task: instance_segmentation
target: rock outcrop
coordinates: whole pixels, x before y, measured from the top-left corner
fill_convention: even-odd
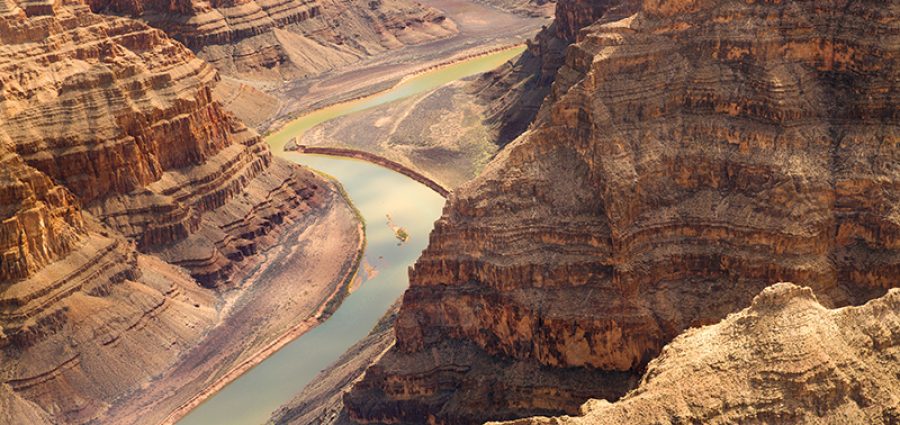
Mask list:
[[[66,187],[93,216],[136,243],[142,251],[156,253],[171,262],[185,267],[209,287],[233,278],[235,263],[256,250],[256,240],[284,221],[303,212],[302,204],[315,195],[316,185],[310,173],[274,160],[262,140],[212,100],[210,86],[217,78],[216,70],[159,31],[135,21],[93,14],[83,6],[65,6],[48,16],[6,18],[7,31],[0,32],[4,44],[0,61],[3,89],[4,131],[13,151],[27,164]]]
[[[479,3],[485,4],[498,9],[521,15],[535,17],[552,17],[555,6],[555,0],[475,0]]]
[[[2,208],[0,230],[0,282],[18,280],[28,278],[45,266],[70,252],[76,247],[85,235],[83,218],[73,195],[66,189],[56,184],[45,175],[31,167],[10,150],[10,142],[4,133],[0,133],[0,204]]]
[[[89,0],[93,11],[137,18],[177,39],[225,74],[249,78],[279,81],[313,75],[357,61],[364,57],[393,48],[446,37],[456,33],[456,25],[437,10],[404,0],[381,0],[373,1],[351,0],[329,1],[307,0],[233,0],[219,1],[179,0],[168,2],[133,0]]]
[[[754,299],[750,307],[714,325],[689,330],[664,348],[659,357],[650,363],[639,387],[612,405],[604,400],[591,400],[582,407],[582,417],[532,418],[513,421],[506,425],[569,425],[697,423],[712,424],[750,423],[797,423],[892,424],[900,420],[900,291],[896,289],[862,306],[830,310],[818,303],[811,289],[783,283],[766,289]]]
[[[583,2],[563,1],[556,3],[555,13],[558,18],[550,25],[545,27],[527,44],[528,48],[516,61],[504,65],[479,77],[468,89],[477,95],[478,102],[487,109],[486,123],[498,131],[495,143],[503,147],[524,132],[534,120],[555,79],[558,70],[565,62],[565,48],[578,40],[579,31],[592,23],[600,16],[605,16],[609,19],[622,18],[634,13],[638,4],[635,0],[622,1],[607,1]]]
[[[83,423],[100,417],[116,398],[134,391],[171,365],[216,324],[223,304],[216,291],[200,288],[233,285],[263,261],[254,254],[278,243],[278,235],[319,206],[326,183],[305,169],[274,159],[260,138],[211,100],[211,85],[218,77],[215,69],[158,30],[134,20],[93,14],[88,6],[73,0],[0,2],[0,423]]]
[[[480,177],[453,193],[424,253],[415,266],[396,326],[397,343],[345,400],[351,418],[360,423],[470,423],[540,414],[575,414],[587,397],[616,400],[669,341],[689,327],[713,323],[750,304],[753,296],[774,281],[797,281],[810,286],[826,307],[860,304],[885,293],[900,273],[900,99],[898,63],[900,4],[869,1],[734,2],[723,0],[685,1],[643,1],[633,15],[604,14],[594,23],[600,1],[590,7],[557,5],[573,14],[557,21],[559,36],[578,34],[532,127],[505,148]]]

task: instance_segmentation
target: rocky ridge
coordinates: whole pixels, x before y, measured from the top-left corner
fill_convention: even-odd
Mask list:
[[[900,337],[900,290],[895,290],[862,306],[829,310],[820,304],[810,288],[783,283],[764,289],[744,311],[730,315],[720,323],[687,331],[664,348],[659,356],[650,363],[639,387],[615,403],[594,399],[583,405],[581,417],[533,418],[511,421],[506,425],[534,425],[702,423],[713,424],[742,423],[796,423],[891,424],[900,420],[900,369]]]
[[[99,15],[77,1],[0,1],[0,263],[0,423],[83,423],[98,418],[120,397],[130,393],[180,359],[217,322],[222,305],[217,292],[200,287],[240,286],[241,278],[261,264],[255,254],[275,244],[283,231],[330,207],[322,200],[332,198],[328,184],[304,169],[273,158],[261,138],[230,115],[211,97],[211,86],[218,78],[215,69],[158,30],[133,20]]]
[[[709,1],[559,2],[556,38],[573,41],[532,127],[505,148],[479,178],[455,191],[414,271],[396,325],[397,344],[345,398],[350,418],[359,423],[468,423],[543,414],[576,414],[586,398],[616,399],[624,394],[650,360],[684,329],[716,322],[751,303],[753,295],[775,281],[805,282],[826,307],[865,303],[895,286],[900,264],[900,139],[898,133],[897,53],[900,46],[899,6],[877,2],[741,2]]]
[[[382,0],[365,2],[360,0],[323,1],[311,0],[232,0],[220,1],[178,0],[174,2],[101,0],[89,0],[93,11],[137,18],[162,30],[185,45],[225,74],[243,78],[282,81],[314,75],[349,64],[376,53],[403,46],[446,37],[456,32],[455,24],[435,9],[404,0]]]

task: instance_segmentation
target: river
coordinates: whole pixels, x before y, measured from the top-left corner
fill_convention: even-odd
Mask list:
[[[366,162],[348,158],[298,154],[283,149],[288,140],[325,121],[434,89],[452,81],[493,69],[522,52],[524,48],[518,47],[466,60],[407,78],[392,89],[361,99],[326,107],[296,119],[265,139],[276,155],[326,173],[340,181],[366,222],[367,245],[363,263],[369,266],[360,272],[364,283],[349,295],[330,318],[290,343],[222,389],[179,421],[178,425],[237,425],[260,424],[268,420],[272,412],[302,390],[320,371],[328,367],[356,342],[368,334],[380,318],[408,286],[407,270],[416,260],[426,246],[434,222],[440,215],[445,199],[425,186],[397,172]],[[388,223],[388,214],[396,226],[402,227],[409,235],[408,242],[400,243]]]

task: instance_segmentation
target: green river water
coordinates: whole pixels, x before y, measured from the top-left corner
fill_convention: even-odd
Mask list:
[[[522,52],[523,46],[474,58],[408,78],[390,90],[362,99],[327,107],[296,119],[265,139],[276,155],[327,173],[340,181],[367,223],[365,262],[374,267],[377,272],[346,298],[336,312],[323,323],[296,339],[218,392],[179,421],[178,425],[248,425],[265,423],[273,411],[296,395],[322,370],[326,368],[357,341],[364,337],[408,286],[407,271],[425,248],[434,222],[440,215],[445,200],[420,183],[393,171],[367,162],[345,158],[283,152],[284,145],[292,138],[322,122],[433,89],[455,80],[494,69]],[[387,223],[388,213],[397,226],[402,226],[410,236],[406,243],[400,244]]]

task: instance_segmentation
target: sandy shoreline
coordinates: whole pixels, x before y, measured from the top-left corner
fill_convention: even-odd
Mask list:
[[[396,86],[412,78],[432,71],[496,53],[521,47],[526,44],[520,42],[495,45],[487,45],[482,48],[470,49],[456,54],[448,59],[440,59],[417,64],[395,71],[390,77],[360,88],[356,88],[345,93],[351,93],[347,98],[339,95],[307,104],[302,104],[303,108],[292,108],[287,112],[283,106],[276,115],[256,129],[266,135],[276,133],[291,122],[322,109],[359,101],[393,90]]]
[[[255,354],[229,371],[212,385],[208,387],[171,413],[161,424],[168,425],[174,424],[219,391],[292,341],[298,338],[316,326],[331,313],[331,309],[337,308],[345,295],[357,272],[363,255],[366,241],[364,224],[361,222],[357,225],[359,236],[356,259],[341,278],[341,282],[327,298],[322,301],[320,306],[314,314],[292,328]],[[344,196],[345,201],[352,206],[352,202]]]
[[[208,399],[283,347],[312,329],[326,319],[330,309],[334,309],[338,307],[358,271],[365,247],[365,224],[361,222],[357,225],[360,241],[356,251],[356,258],[353,264],[341,278],[341,282],[329,296],[324,299],[315,313],[279,336],[275,340],[230,370],[187,402],[181,405],[167,416],[162,424],[171,425],[176,423]],[[449,190],[433,180],[403,165],[382,157],[367,152],[336,148],[305,147],[305,153],[348,157],[367,161],[390,169],[413,179],[432,189],[443,197],[449,196]],[[393,85],[381,91],[389,91],[397,84],[411,77],[469,60],[499,52],[520,47],[521,43],[487,48],[475,52],[457,56],[437,63],[426,63],[399,80]],[[323,107],[360,100],[380,93],[380,91],[349,99],[343,100],[328,104]],[[345,202],[354,210],[352,202],[343,191],[338,190]],[[331,182],[339,187],[340,182]]]
[[[277,244],[262,254],[265,259],[244,281],[239,297],[232,298],[220,312],[219,323],[202,336],[202,340],[167,370],[142,388],[113,402],[102,423],[125,425],[175,423],[233,381],[318,324],[343,300],[359,266],[366,242],[363,222],[359,220],[353,207],[347,201],[338,183],[324,179],[329,189],[327,199],[304,221],[292,224],[293,230],[283,236]]]
[[[380,58],[352,66],[341,72],[282,88],[270,93],[285,101],[276,113],[256,128],[261,130],[279,128],[296,119],[313,111],[303,110],[312,106],[316,110],[343,103],[357,101],[391,89],[407,79],[421,74],[472,59],[521,46],[524,40],[520,35],[510,36],[504,34],[491,38],[476,46],[468,44],[480,36],[477,32],[473,34],[463,33],[458,37],[433,43],[428,46],[416,46],[404,49],[405,63],[392,63],[390,58]],[[318,325],[339,306],[358,271],[365,248],[365,224],[358,220],[356,228],[358,239],[353,262],[343,273],[331,292],[319,301],[318,306],[299,323],[293,326],[218,376],[193,396],[179,404],[162,419],[143,416],[156,406],[165,409],[165,401],[158,405],[152,399],[153,394],[144,394],[139,398],[143,403],[126,409],[123,416],[114,418],[129,423],[141,422],[140,418],[158,423],[174,424],[231,383],[284,347]],[[357,158],[394,170],[423,184],[445,197],[450,193],[446,188],[424,175],[385,158],[363,152],[329,152],[320,153]],[[190,371],[186,376],[184,371],[174,370],[179,381],[196,383],[212,371],[205,370]],[[340,182],[332,182],[336,187],[337,197],[355,211],[351,202],[340,188]],[[278,269],[277,258],[248,278],[255,279],[269,268]],[[166,394],[165,388],[155,391]]]
[[[292,81],[276,86],[267,81],[239,80],[235,81],[254,87],[279,104],[276,110],[265,112],[266,118],[257,116],[255,128],[261,133],[271,132],[308,111],[368,96],[391,88],[406,78],[437,68],[474,57],[491,53],[525,43],[543,26],[552,22],[546,17],[529,17],[517,15],[469,0],[421,0],[424,5],[443,11],[448,18],[456,22],[459,32],[452,36],[416,45],[409,45],[373,56],[326,73]]]

